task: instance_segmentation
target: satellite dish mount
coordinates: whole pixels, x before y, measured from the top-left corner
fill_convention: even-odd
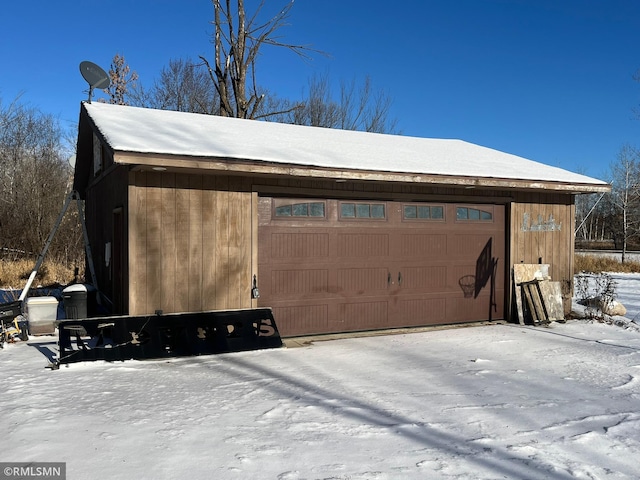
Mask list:
[[[109,76],[101,67],[94,63],[89,61],[82,61],[79,66],[81,74],[85,80],[89,85],[88,103],[91,103],[93,88],[104,89],[109,87],[110,83]]]

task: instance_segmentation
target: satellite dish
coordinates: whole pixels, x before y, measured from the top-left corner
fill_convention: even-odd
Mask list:
[[[109,87],[110,83],[109,77],[105,71],[101,67],[94,63],[89,61],[82,61],[80,64],[80,72],[89,85],[89,95],[88,102],[91,103],[92,92],[94,88],[105,89]]]

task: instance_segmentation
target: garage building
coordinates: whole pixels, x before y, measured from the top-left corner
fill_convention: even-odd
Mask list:
[[[512,265],[516,263],[549,263],[552,279],[563,283],[565,309],[569,309],[573,274],[575,195],[610,191],[606,182],[459,140],[421,138],[319,128],[96,103],[81,103],[74,187],[85,201],[85,213],[99,288],[112,304],[113,313],[135,315],[262,307],[271,307],[282,336],[513,319]]]

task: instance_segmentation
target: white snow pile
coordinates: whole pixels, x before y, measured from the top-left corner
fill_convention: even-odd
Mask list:
[[[156,361],[98,362],[78,363],[53,371],[44,368],[56,346],[54,337],[32,337],[31,341],[7,345],[0,353],[2,388],[2,461],[31,462],[67,462],[67,479],[517,479],[631,479],[640,475],[640,331],[599,322],[573,320],[547,328],[513,325],[498,325],[437,330],[415,333],[317,342],[303,347]],[[619,275],[619,299],[634,316],[640,308],[637,303],[639,275]]]

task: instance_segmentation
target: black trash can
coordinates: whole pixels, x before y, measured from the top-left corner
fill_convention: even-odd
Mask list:
[[[62,292],[63,302],[65,313],[65,317],[68,319],[78,319],[89,318],[95,313],[95,290],[91,285],[81,284],[74,284],[65,288]]]

